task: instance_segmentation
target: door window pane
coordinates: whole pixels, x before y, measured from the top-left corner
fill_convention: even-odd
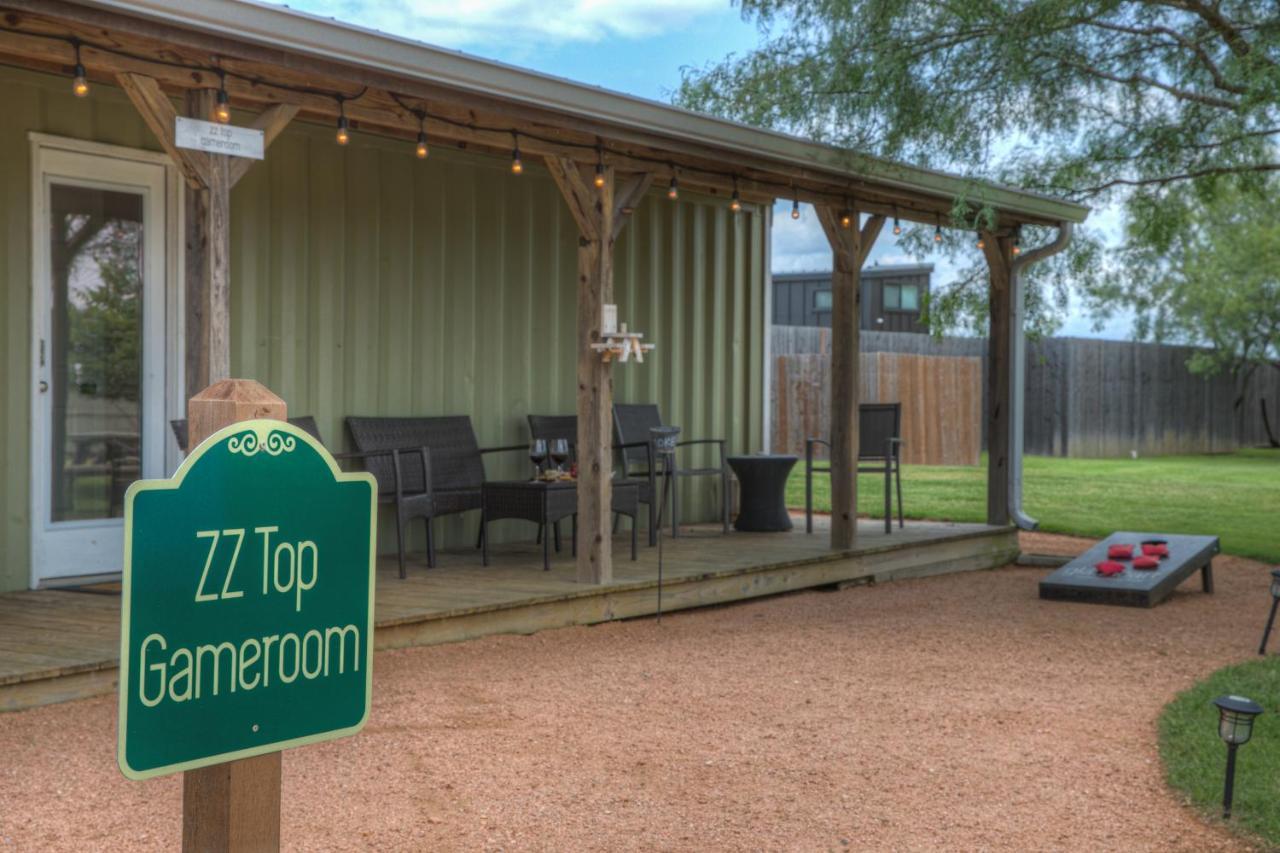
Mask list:
[[[51,407],[51,521],[63,521],[121,517],[125,488],[139,476],[141,413],[143,226],[143,198],[141,194],[54,184],[50,190],[50,277],[52,288],[52,338],[48,343]]]

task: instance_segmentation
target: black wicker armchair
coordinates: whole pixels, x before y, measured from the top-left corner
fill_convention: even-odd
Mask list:
[[[187,418],[170,420],[170,425],[178,446],[184,453],[189,451],[188,445],[189,437]],[[321,436],[314,416],[309,415],[286,419],[289,423],[302,429],[323,444],[323,440]]]
[[[884,473],[884,501],[885,533],[892,533],[892,492],[896,483],[899,527],[904,527],[900,476],[902,439],[901,434],[901,405],[897,403],[878,403],[859,405],[859,447],[857,473]],[[813,533],[812,489],[813,473],[831,473],[831,467],[815,467],[814,449],[818,444],[830,448],[829,441],[809,437],[806,441],[805,476],[805,496],[806,532]],[[861,463],[879,463],[865,466]]]
[[[566,439],[569,444],[571,459],[576,462],[577,422],[577,415],[531,415],[527,416],[531,438],[550,441],[554,439]],[[637,486],[638,502],[647,506],[650,546],[656,544],[656,512],[652,496],[657,493],[651,475],[642,477],[628,478],[615,477],[614,483],[629,483]],[[647,462],[649,445],[646,440],[642,445],[631,449],[638,449],[644,456],[643,471],[650,472],[654,467]],[[614,513],[614,527],[616,531],[622,513]],[[556,546],[559,551],[559,532],[557,527],[556,534]]]
[[[660,499],[656,475],[672,476],[671,518],[673,538],[679,535],[679,478],[702,476],[715,476],[720,480],[722,530],[727,533],[729,528],[729,501],[725,443],[724,439],[685,439],[677,443],[678,448],[702,445],[715,445],[718,450],[718,463],[716,467],[682,468],[678,465],[670,471],[656,471],[652,455],[650,429],[664,425],[657,404],[615,404],[613,408],[616,442],[614,446],[620,450],[623,478],[630,480],[647,480],[655,503]],[[655,507],[651,502],[651,518],[655,515],[652,511]]]
[[[400,578],[406,577],[405,556],[405,529],[408,522],[419,517],[425,521],[428,567],[435,567],[435,552],[432,522],[436,517],[480,509],[482,485],[485,478],[483,454],[526,449],[523,445],[480,449],[469,416],[436,417],[346,417],[346,426],[355,452],[336,455],[340,458],[359,458],[377,482],[379,502],[395,505]]]

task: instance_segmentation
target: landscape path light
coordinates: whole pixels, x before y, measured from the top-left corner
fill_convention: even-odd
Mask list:
[[[1266,622],[1259,649],[1259,654],[1264,655],[1269,636],[1273,626],[1278,606],[1280,606],[1280,568],[1272,569],[1271,576],[1270,592],[1273,600],[1268,618]]]
[[[1236,751],[1238,747],[1248,742],[1251,737],[1255,718],[1263,712],[1263,708],[1248,698],[1235,695],[1217,697],[1212,703],[1219,709],[1219,721],[1218,732],[1221,739],[1227,744],[1228,752],[1224,785],[1223,806],[1223,818],[1230,818],[1233,796]]]

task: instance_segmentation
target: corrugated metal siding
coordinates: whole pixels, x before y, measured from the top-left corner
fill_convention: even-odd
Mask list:
[[[527,413],[572,413],[575,406],[576,228],[552,180],[533,163],[516,179],[502,160],[439,148],[420,163],[407,145],[356,135],[346,150],[336,147],[327,128],[297,127],[277,140],[265,163],[253,168],[233,194],[233,373],[258,379],[285,397],[294,413],[314,413],[331,447],[343,440],[342,419],[347,414],[471,414],[482,446],[521,444],[527,440]],[[657,400],[669,421],[681,424],[689,437],[726,437],[735,453],[762,449],[763,216],[755,211],[735,216],[718,201],[686,197],[673,204],[656,192],[642,202],[615,249],[615,290],[621,319],[659,345],[646,363],[615,368],[618,401]],[[476,521],[455,519],[444,525],[447,543],[470,540]],[[525,470],[519,453],[504,461],[490,457],[490,476],[518,475]],[[714,509],[708,484],[687,494],[689,515]]]
[[[526,413],[571,413],[575,406],[576,228],[550,177],[534,163],[517,179],[502,160],[437,147],[426,162],[417,161],[409,145],[355,133],[347,149],[334,145],[330,129],[295,123],[232,192],[232,373],[257,379],[287,399],[293,414],[315,414],[330,448],[343,445],[342,418],[349,414],[471,414],[483,446],[524,443]],[[750,208],[736,217],[720,202],[686,194],[675,204],[656,191],[641,204],[615,249],[616,295],[621,319],[659,346],[645,363],[615,368],[617,400],[656,401],[688,437],[725,437],[733,453],[762,450],[765,216]],[[0,361],[6,417],[0,419],[3,467],[0,588],[24,588],[28,582],[30,272],[28,129],[154,150],[155,143],[121,93],[100,84],[84,102],[74,99],[61,78],[0,68],[7,118],[0,135],[0,230],[4,243]],[[686,517],[714,510],[708,484],[686,495]],[[445,526],[446,541],[462,543],[474,535],[475,519],[455,520]],[[490,467],[491,477],[524,473],[517,454]]]

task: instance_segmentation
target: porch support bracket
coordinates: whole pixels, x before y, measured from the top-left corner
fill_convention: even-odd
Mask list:
[[[186,181],[185,208],[185,266],[186,332],[185,387],[190,395],[230,375],[230,191],[252,166],[253,160],[178,148],[175,141],[177,110],[156,79],[136,73],[120,72],[115,78]],[[264,146],[269,146],[299,112],[296,104],[274,104],[255,117],[250,126],[264,131]],[[212,113],[215,93],[209,89],[191,89],[186,94],[186,112],[191,117],[205,119]]]
[[[549,156],[544,160],[579,229],[577,277],[577,396],[578,530],[576,580],[583,583],[604,584],[612,583],[611,518],[613,460],[612,435],[613,384],[610,363],[603,360],[591,345],[602,340],[601,323],[604,305],[613,302],[612,246],[653,181],[650,174],[639,174],[618,182],[613,166],[603,167],[603,186],[594,186],[595,171],[566,157]]]
[[[857,532],[857,459],[859,450],[858,419],[859,403],[860,271],[885,221],[883,215],[873,215],[858,229],[858,210],[845,211],[829,206],[816,206],[817,216],[833,252],[832,292],[830,465],[831,471],[831,516],[830,547],[834,550],[848,550],[854,546]],[[848,228],[841,223],[846,215],[852,221]]]

